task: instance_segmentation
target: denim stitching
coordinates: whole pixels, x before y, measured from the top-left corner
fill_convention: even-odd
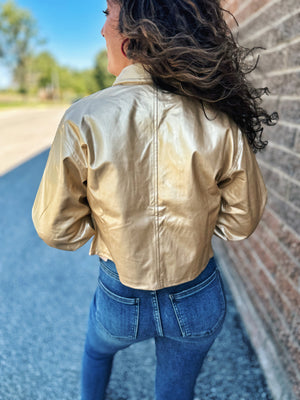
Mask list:
[[[215,270],[207,279],[193,287],[185,290],[181,292],[175,293],[173,294],[175,299],[182,299],[196,293],[200,291],[210,284],[216,277],[217,270]]]
[[[96,320],[97,324],[101,325],[101,327],[105,332],[108,335],[112,338],[115,339],[122,340],[126,341],[125,340],[129,341],[127,340],[133,341],[131,340],[136,339],[136,336],[132,335],[126,336],[120,336],[111,334],[103,325],[101,321],[96,317]]]
[[[126,298],[118,295],[112,292],[107,288],[104,285],[101,281],[102,280],[98,279],[98,282],[101,287],[106,293],[108,296],[117,301],[124,304],[132,305],[136,305],[137,303],[137,298]]]
[[[139,322],[140,305],[140,299],[138,298],[136,298],[136,305],[137,305],[136,310],[135,323],[134,336],[135,340],[137,338]]]
[[[179,324],[180,329],[184,336],[193,337],[203,337],[212,335],[219,327],[224,321],[226,314],[226,301],[223,286],[221,280],[220,282],[222,289],[222,294],[221,292],[223,302],[221,310],[221,315],[216,323],[211,329],[192,335],[189,329],[189,324],[185,322],[185,318],[181,314],[179,309],[176,303],[176,295],[172,294],[169,295],[177,320]],[[216,273],[220,277],[219,271],[215,271],[212,275],[203,282],[204,283],[209,280],[212,282],[216,277]],[[182,299],[188,296],[184,296],[182,297],[177,297],[177,299]],[[186,292],[189,290],[181,292],[182,293]],[[209,284],[206,283],[205,287]],[[211,279],[214,274],[215,276]],[[196,293],[200,291],[199,289]],[[197,285],[197,287],[199,286],[201,285]]]
[[[100,265],[101,269],[103,269],[105,273],[106,273],[116,280],[119,281],[119,278],[118,274],[113,271],[110,270],[104,263],[100,261]]]
[[[192,335],[191,332],[189,336],[202,337],[209,336],[213,334],[223,322],[225,317],[225,298],[224,293],[223,286],[221,285],[222,289],[221,294],[222,300],[223,302],[221,310],[221,315],[217,322],[216,323],[211,329],[201,332],[198,334]],[[218,276],[220,284],[221,284],[220,274],[218,270],[216,270],[215,272],[215,276],[216,275],[212,281]]]
[[[134,322],[129,334],[126,336],[113,335],[105,328],[99,319],[100,318],[97,318],[97,322],[101,325],[106,332],[110,336],[114,338],[125,339],[136,339],[137,337],[138,328],[139,314],[139,307],[140,299],[138,298],[125,298],[117,295],[109,291],[103,284],[99,279],[98,281],[99,283],[104,292],[110,297],[114,300],[122,304],[130,305],[134,305],[134,313],[133,320]],[[98,310],[96,310],[96,314],[100,314]],[[127,300],[129,300],[132,302],[127,302]]]
[[[174,310],[175,315],[180,329],[181,333],[183,337],[187,336],[187,334],[184,328],[184,325],[182,320],[181,319],[181,314],[180,314],[176,304],[174,301],[174,297],[171,293],[169,296],[169,297],[171,301],[172,306]]]
[[[159,306],[156,291],[153,291],[151,295],[152,299],[153,313],[155,321],[156,328],[157,330],[158,336],[163,336],[163,333],[161,320]]]

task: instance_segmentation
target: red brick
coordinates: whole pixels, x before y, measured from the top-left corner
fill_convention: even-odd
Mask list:
[[[270,234],[263,224],[260,224],[256,231],[256,235],[258,236],[258,240],[260,239],[263,243],[265,248],[267,248],[270,256],[273,259],[277,266],[276,271],[280,270],[284,271],[285,275],[292,280],[297,280],[299,276],[300,272],[300,267],[295,262],[293,257],[291,257],[290,253],[286,251],[284,247],[280,245],[280,242],[275,240]]]
[[[236,17],[239,23],[245,20],[250,16],[256,12],[270,1],[271,0],[252,0],[249,5],[240,11],[240,13],[237,9]]]
[[[296,124],[300,124],[300,115],[299,111],[300,101],[296,99],[292,99],[290,100],[286,98],[283,99],[279,98],[279,106],[277,110],[282,121],[287,121]]]
[[[288,341],[287,343],[287,347],[291,356],[292,359],[297,369],[300,371],[300,349],[299,344],[297,344],[292,336],[290,336]]]
[[[261,297],[257,295],[257,290],[256,287],[253,291],[254,295],[249,295],[249,299],[250,299],[253,305],[264,324],[267,331],[272,332],[279,328],[274,326],[279,325],[280,319],[279,321],[278,316],[269,306],[266,307],[264,303],[261,301]]]
[[[290,231],[289,231],[288,227],[284,226],[283,226],[280,232],[278,232],[278,238],[286,247],[291,255],[300,261],[300,242],[299,238]]]
[[[268,281],[267,284],[265,282],[261,281],[258,284],[257,281],[259,280],[259,276],[258,274],[255,284],[256,294],[258,294],[261,300],[264,300],[264,305],[267,303],[269,303],[270,293],[271,292],[270,288],[270,284]]]
[[[265,127],[265,136],[273,146],[269,146],[258,157],[265,180],[269,190],[269,199],[263,218],[256,231],[248,240],[228,245],[232,266],[244,283],[246,292],[265,326],[266,331],[276,347],[284,368],[294,389],[295,397],[300,399],[300,285],[300,216],[299,187],[300,179],[299,158],[296,154],[300,152],[300,100],[293,98],[300,87],[300,73],[284,74],[266,78],[267,72],[295,67],[299,65],[299,53],[300,43],[291,40],[299,34],[299,15],[294,12],[298,4],[296,0],[280,0],[261,13],[248,24],[243,24],[239,31],[239,42],[251,47],[261,44],[268,48],[284,43],[280,51],[275,51],[262,55],[261,65],[252,74],[256,86],[269,86],[273,96],[264,97],[263,105],[269,112],[278,111],[281,123],[273,128]],[[228,0],[222,5],[233,12],[239,22],[245,21],[271,0],[253,0],[243,9],[243,0]],[[252,38],[254,33],[258,32],[266,26],[266,20],[270,29],[260,37]],[[274,26],[269,25],[273,21],[282,21]],[[232,27],[234,22],[227,18]],[[285,175],[289,175],[291,179],[285,179]],[[278,174],[275,169],[284,172]]]
[[[283,19],[280,24],[276,24],[275,27],[264,32],[261,36],[257,37],[256,36],[253,42],[252,35],[266,27],[266,18],[270,21],[279,19],[278,16],[283,14],[282,12],[276,13],[274,5],[259,15],[259,17],[251,21],[251,24],[247,24],[239,29],[239,36],[240,42],[248,47],[261,46],[268,49],[287,41],[299,35],[298,29],[299,15],[292,12],[285,16],[288,18]],[[278,5],[284,2],[280,1]]]
[[[285,66],[289,68],[295,67],[299,67],[300,63],[300,43],[298,42],[294,44],[287,47],[287,52],[288,50],[287,56],[287,60],[288,64]]]
[[[273,168],[267,168],[263,165],[261,165],[260,168],[263,175],[264,180],[266,183],[268,189],[270,187],[269,186],[281,196],[282,197],[287,199],[285,200],[289,200],[289,189],[291,185],[290,181],[288,180],[283,176],[275,172]]]
[[[283,223],[277,218],[276,214],[270,210],[268,206],[267,206],[263,216],[262,220],[278,238],[278,240],[286,246],[286,250],[292,254],[296,259],[300,260],[300,237],[296,235]]]
[[[246,257],[245,261],[244,259],[245,265],[248,269],[253,270],[254,267],[258,267],[256,260],[254,256],[253,252],[250,251],[245,242],[241,242],[242,249]]]
[[[235,13],[237,9],[239,6],[240,1],[238,0],[223,0],[222,5],[223,8],[230,11],[230,12]]]
[[[300,90],[300,73],[298,72],[293,72],[295,73],[283,74],[270,77],[267,78],[267,85],[272,93],[276,94],[277,95],[293,95]]]
[[[274,238],[270,234],[268,230],[264,228],[263,224],[259,224],[259,225],[256,230],[256,235],[257,239],[262,241],[265,247],[267,247],[271,253],[273,258],[277,265],[281,266],[282,267],[289,266],[292,261],[291,257],[280,247],[279,242],[279,241],[274,240]]]
[[[297,367],[297,363],[295,363],[290,352],[287,344],[288,344],[290,338],[290,334],[283,329],[283,330],[278,331],[274,337],[274,342],[277,343],[277,353],[281,359],[282,365],[284,369],[287,373],[292,384],[296,384],[297,381],[299,386],[299,370]]]
[[[247,256],[244,251],[244,246],[243,242],[236,243],[240,246],[234,250],[234,256],[232,255],[233,262],[236,267],[235,269],[246,288],[247,293],[252,297],[257,295],[256,292],[256,278],[257,272],[255,268],[253,268],[253,263],[250,263]]]
[[[273,275],[276,273],[277,268],[277,264],[263,247],[261,244],[262,242],[259,241],[258,236],[254,234],[248,239],[251,244],[253,249],[258,255],[260,259],[270,273]]]
[[[274,143],[282,146],[292,151],[295,145],[296,137],[297,133],[300,132],[300,126],[294,125],[296,126],[290,127],[281,122],[280,118],[279,121],[276,125],[272,126],[264,126],[264,137],[268,140],[270,144]],[[279,108],[279,102],[277,106],[270,107],[270,112],[271,112]],[[268,146],[265,151],[268,151]]]
[[[254,290],[248,293],[252,300],[259,297],[261,302],[271,316],[274,324],[280,323],[279,319],[280,315],[287,323],[291,325],[293,321],[294,317],[294,312],[290,305],[281,294],[277,289],[276,284],[266,273],[266,272],[259,268],[254,257],[252,257],[252,267],[249,272],[247,278],[247,283],[250,281]],[[251,250],[245,248],[247,257],[251,254]],[[241,263],[239,267],[241,270]],[[246,282],[245,278],[243,282]],[[241,261],[242,263],[242,256]]]
[[[296,342],[300,345],[300,311],[299,306],[297,311],[296,309],[297,314],[294,319],[292,326],[292,333],[294,337]]]
[[[291,183],[289,189],[288,200],[294,205],[300,209],[300,186],[293,183]],[[300,160],[299,162],[299,168],[300,166]]]
[[[289,280],[284,273],[284,271],[280,271],[277,277],[277,281],[278,287],[280,290],[286,297],[294,308],[294,310],[298,311],[299,310],[300,302],[300,293],[293,283]]]
[[[269,192],[268,203],[271,209],[280,216],[281,219],[285,220],[286,224],[293,229],[296,233],[299,232],[300,234],[300,210],[296,208],[291,206],[288,202],[278,197],[274,194]]]
[[[292,355],[293,351],[297,351],[298,355],[298,349],[293,346],[288,348],[288,344],[290,337],[288,334],[285,338],[284,346],[283,347],[279,343],[278,350],[280,349],[279,354],[282,364],[289,377],[289,379],[292,385],[290,386],[294,386],[294,391],[296,394],[295,389],[297,385],[299,391],[299,387],[300,377],[298,363],[299,365],[299,360],[295,362]],[[300,397],[295,397],[296,400]]]
[[[263,102],[262,105],[263,107],[268,113],[279,112],[280,106],[280,98],[278,97],[273,96],[271,97],[265,96],[262,98]],[[273,130],[273,129],[277,129],[274,127],[265,127],[265,129],[269,129],[270,135],[272,134]],[[280,120],[284,120],[286,121],[280,112],[279,116]],[[267,82],[261,82],[261,85],[258,86],[262,87],[267,85],[264,84]],[[264,150],[263,155],[269,148],[267,147],[265,151]]]
[[[298,171],[300,163],[299,157],[290,152],[286,151],[270,146],[263,152],[258,154],[258,159],[261,159],[264,163],[268,163],[269,165],[277,168],[286,174],[296,179],[300,178],[299,171]],[[270,182],[271,187],[274,182]]]
[[[300,132],[297,132],[296,135],[294,149],[296,153],[300,154]]]
[[[279,291],[274,288],[272,292],[273,293],[270,293],[271,302],[278,311],[278,314],[282,316],[283,319],[289,327],[291,327],[294,319],[294,314],[295,310],[293,308],[290,304]]]
[[[290,227],[295,232],[298,237],[297,231],[300,233],[300,210],[294,207],[286,201],[278,197],[273,193],[269,191],[268,196],[268,207],[283,220],[285,221],[286,225]]]
[[[296,366],[290,360],[286,359],[281,359],[284,361],[286,361],[284,365],[285,369],[286,372],[289,378],[290,384],[291,382],[291,387],[295,396],[293,399],[297,399],[296,400],[300,398],[298,395],[300,394],[299,385],[300,378],[299,377],[299,371],[297,371]]]
[[[279,115],[280,121],[289,122],[299,126],[300,123],[300,118],[299,111],[300,101],[297,99],[282,98],[279,96],[275,96],[275,93],[271,93],[272,97],[264,96],[262,105],[264,109],[265,109],[270,113],[277,111]],[[254,86],[267,86],[267,82],[262,79],[261,83]]]
[[[273,281],[269,277],[258,265],[252,251],[243,242],[239,242],[239,252],[234,253],[238,259],[238,268],[239,274],[244,283],[247,288],[248,295],[251,297],[252,301],[258,297],[270,314],[272,310],[272,315],[274,323],[278,320],[280,314],[287,324],[291,325],[294,318],[294,311],[287,299],[281,294],[277,287],[277,283]],[[251,283],[251,292],[248,290],[249,282]],[[275,307],[277,311],[273,308]]]
[[[263,312],[268,314],[269,323],[268,324],[264,317],[264,323],[267,323],[268,327],[272,332],[276,332],[285,331],[285,325],[284,320],[280,316],[281,314],[274,303],[269,299],[267,298],[266,293],[264,289],[261,285],[257,284],[255,288],[256,292],[256,296],[251,297],[251,299],[254,304],[256,303],[256,309],[259,302],[259,307],[265,311]]]
[[[251,264],[248,260],[244,250],[245,249],[245,245],[242,241],[238,243],[232,243],[231,246],[234,250],[234,253],[238,260],[237,266],[236,270],[243,280],[244,281],[245,281],[250,278],[253,272],[253,270]]]
[[[289,45],[278,51],[266,52],[261,51],[259,61],[257,69],[258,72],[269,72],[273,70],[279,70],[298,67],[300,64],[300,44],[299,42]]]

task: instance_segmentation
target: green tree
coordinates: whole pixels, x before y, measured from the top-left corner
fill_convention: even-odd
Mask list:
[[[54,57],[47,51],[43,51],[37,55],[32,57],[30,61],[30,72],[32,85],[34,85],[40,88],[44,88],[53,85],[53,76],[56,74],[59,67]]]
[[[99,89],[103,89],[107,87],[111,86],[115,79],[115,77],[108,72],[107,69],[107,54],[106,50],[103,50],[97,55],[94,69],[94,73],[97,84]]]
[[[59,97],[65,97],[65,95],[72,98],[77,97],[81,97],[90,94],[99,90],[94,74],[94,69],[88,70],[78,71],[67,67],[61,66],[49,52],[44,51],[30,58],[29,78],[30,89],[34,94],[40,89],[45,89],[44,93],[47,93],[48,98]]]
[[[94,69],[89,69],[91,70],[87,70],[83,71],[84,75],[85,84],[86,88],[88,94],[91,94],[99,90],[99,87],[95,77],[95,73]]]
[[[21,92],[27,92],[27,75],[29,59],[34,45],[39,44],[37,25],[35,20],[29,11],[18,7],[13,0],[9,0],[0,5],[0,56],[13,70],[15,79]]]

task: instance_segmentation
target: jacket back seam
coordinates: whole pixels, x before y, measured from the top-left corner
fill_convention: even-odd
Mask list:
[[[158,281],[161,282],[160,254],[159,231],[159,218],[158,195],[158,90],[159,89],[155,88],[154,97],[154,209],[155,225],[156,239],[155,244],[156,260],[156,264],[158,276]]]

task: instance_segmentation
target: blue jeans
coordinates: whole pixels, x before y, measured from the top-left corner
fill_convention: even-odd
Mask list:
[[[226,303],[221,278],[214,259],[212,257],[204,271],[195,279],[183,284],[154,291],[134,289],[123,285],[119,280],[115,265],[111,260],[106,261],[100,260],[98,286],[91,304],[88,327],[82,365],[82,375],[81,390],[82,400],[105,400],[105,392],[108,384],[112,366],[113,358],[116,352],[140,341],[155,338],[157,364],[156,369],[156,381],[155,386],[156,400],[193,400],[195,383],[206,355],[222,327],[226,311]]]

